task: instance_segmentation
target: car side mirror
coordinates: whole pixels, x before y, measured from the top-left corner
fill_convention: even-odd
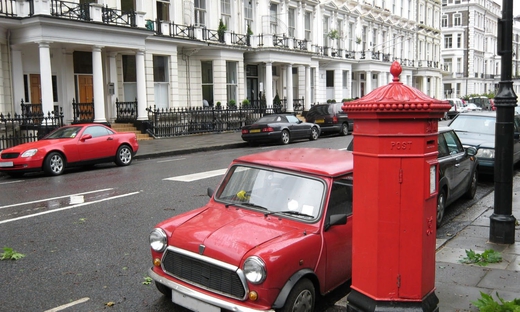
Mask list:
[[[207,190],[207,195],[211,198],[213,196],[214,190],[212,188],[208,187]]]
[[[86,134],[81,137],[81,141],[83,141],[83,142],[87,140],[92,138],[92,135],[90,134]]]
[[[325,227],[325,231],[326,231],[331,227],[337,225],[343,225],[347,223],[347,214],[333,214],[335,215],[330,215],[326,221]]]
[[[466,148],[466,153],[470,156],[475,156],[477,153],[477,149],[474,147],[470,147]]]

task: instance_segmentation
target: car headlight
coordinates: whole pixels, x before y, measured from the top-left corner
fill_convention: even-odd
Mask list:
[[[264,262],[260,258],[256,256],[252,256],[247,259],[244,263],[243,269],[246,279],[250,282],[254,284],[259,284],[266,280],[266,271]]]
[[[31,149],[26,151],[21,154],[21,157],[29,157],[34,156],[37,152],[39,150],[35,149]]]
[[[485,158],[494,159],[495,157],[495,151],[494,149],[480,148],[479,148],[476,155],[479,158]]]
[[[167,246],[167,236],[163,229],[158,228],[154,228],[150,234],[149,239],[150,245],[153,250],[159,252],[161,252],[165,250]]]

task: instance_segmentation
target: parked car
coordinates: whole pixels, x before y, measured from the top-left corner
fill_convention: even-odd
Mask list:
[[[251,145],[256,145],[260,143],[276,143],[287,144],[295,140],[302,139],[317,140],[320,134],[320,126],[316,124],[302,121],[295,116],[287,113],[288,114],[274,114],[263,116],[252,124],[242,127],[242,132],[241,137]]]
[[[464,148],[455,131],[448,127],[439,127],[438,144],[439,180],[437,202],[437,227],[441,226],[445,211],[445,208],[458,199],[462,197],[469,199],[474,198],[477,189],[478,175],[478,164],[476,156],[477,150],[473,147]]]
[[[473,147],[464,148],[455,131],[448,127],[439,127],[438,132],[438,152],[439,172],[438,181],[439,179],[437,202],[437,213],[436,224],[438,228],[442,223],[446,207],[461,197],[472,199],[476,194],[478,178],[478,164],[475,156],[478,151]],[[353,152],[353,139],[346,149]]]
[[[331,103],[329,104],[320,104],[312,106],[305,116],[307,122],[315,123],[320,125],[322,133],[336,133],[344,136],[349,134],[353,129],[354,121],[348,118],[348,114],[342,110],[343,103]]]
[[[482,108],[473,103],[469,103],[465,108],[465,111],[468,112],[481,112],[482,110]]]
[[[483,112],[479,113],[473,112],[459,115],[447,125],[456,131],[464,147],[474,146],[477,151],[477,157],[479,165],[479,173],[492,175],[494,173],[495,153],[495,133],[496,111]],[[514,122],[513,149],[513,163],[520,162],[520,115],[514,115]]]
[[[473,97],[469,98],[468,102],[476,104],[477,106],[482,108],[482,110],[490,110],[492,109],[491,105],[491,101],[488,97],[484,96],[480,96],[476,97]]]
[[[462,100],[458,98],[447,98],[449,99],[444,99],[446,100],[450,103],[451,107],[449,111],[447,113],[447,118],[450,119],[454,118],[457,114],[462,113],[466,111],[465,106]]]
[[[0,172],[4,172],[13,177],[18,177],[27,172],[42,171],[49,175],[61,175],[67,167],[89,165],[106,162],[114,162],[120,166],[126,166],[130,164],[139,147],[135,133],[118,132],[102,124],[77,124],[58,128],[38,141],[19,145],[0,151]]]
[[[313,311],[317,295],[327,293],[351,279],[352,239],[352,182],[353,158],[351,152],[329,149],[307,148],[291,148],[274,150],[240,157],[234,160],[216,191],[208,190],[209,202],[204,206],[163,221],[152,230],[149,238],[153,265],[148,273],[161,293],[170,298],[175,304],[202,311]]]

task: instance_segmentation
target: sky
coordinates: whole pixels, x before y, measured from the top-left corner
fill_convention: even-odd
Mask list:
[[[520,15],[520,1],[516,0],[513,0],[513,15],[514,17]],[[503,0],[493,0],[501,6],[503,5]]]

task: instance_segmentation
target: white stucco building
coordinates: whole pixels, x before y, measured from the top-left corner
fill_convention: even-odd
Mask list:
[[[294,111],[293,103],[304,103],[304,112],[314,103],[360,97],[391,81],[389,70],[392,61],[398,60],[403,67],[401,82],[411,85],[436,98],[443,98],[441,50],[441,0],[435,0],[190,0],[41,0],[25,1],[7,0],[0,10],[0,54],[1,60],[0,113],[20,113],[22,101],[40,107],[44,113],[62,108],[67,124],[84,115],[74,111],[72,103],[91,105],[95,122],[115,122],[119,113],[115,101],[137,103],[135,117],[137,121],[148,119],[146,107],[168,108],[201,106],[205,98],[212,106],[219,102],[225,107],[231,100],[240,103],[246,98],[254,103],[264,97],[268,107],[276,95],[287,100],[287,111]],[[486,53],[481,46],[471,57],[478,67],[474,72],[480,74],[496,68],[495,63],[485,62]],[[492,44],[492,39],[485,30],[478,34],[480,44]],[[219,35],[219,23],[221,19],[226,28],[223,38]]]

